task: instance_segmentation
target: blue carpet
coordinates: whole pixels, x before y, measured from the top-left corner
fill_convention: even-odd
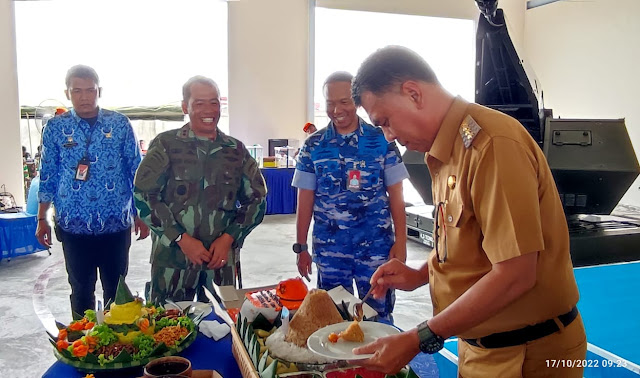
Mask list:
[[[601,348],[637,364],[640,364],[640,349],[638,345],[638,339],[640,339],[640,294],[640,262],[579,268],[574,270],[581,297],[578,306],[582,314],[589,343]]]
[[[584,376],[591,378],[609,378],[640,377],[640,349],[638,342],[640,338],[640,262],[605,265],[577,268],[574,271],[580,294],[580,300],[578,304],[585,326],[590,349],[586,359],[593,361],[598,360],[599,366],[585,369]],[[435,357],[440,373],[440,377],[457,377],[457,366],[440,354]],[[457,340],[445,342],[445,349],[457,356]],[[602,367],[603,355],[611,360],[605,361],[606,367]],[[597,348],[604,349],[604,353],[598,352]],[[608,352],[623,359],[619,360]]]

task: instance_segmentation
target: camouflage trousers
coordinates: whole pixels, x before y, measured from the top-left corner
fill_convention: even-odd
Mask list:
[[[356,296],[362,299],[370,288],[369,280],[377,268],[388,260],[388,249],[385,245],[381,250],[386,251],[377,256],[373,255],[369,253],[365,254],[354,251],[356,253],[339,253],[339,252],[314,249],[314,261],[317,267],[317,287],[325,290],[329,290],[338,286],[342,286],[351,293],[354,294],[353,286],[354,282],[358,292]],[[384,298],[376,299],[370,297],[367,302],[378,314],[377,320],[393,323],[393,319],[392,314],[395,303],[395,294],[394,290],[389,290]]]
[[[229,252],[226,265],[222,268],[213,270],[206,269],[206,265],[194,266],[187,269],[182,269],[160,266],[152,261],[151,274],[151,281],[146,289],[146,299],[154,303],[163,304],[167,298],[175,302],[182,301],[192,301],[209,302],[203,288],[207,288],[210,292],[215,293],[213,285],[224,286],[231,285],[235,286],[237,273],[238,273],[240,248],[232,248]]]

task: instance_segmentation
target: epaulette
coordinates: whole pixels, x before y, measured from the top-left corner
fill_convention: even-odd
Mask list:
[[[459,132],[462,138],[465,148],[469,148],[471,146],[472,142],[479,132],[480,132],[481,128],[473,118],[469,115],[468,115],[461,124],[459,130]]]
[[[189,135],[189,128],[182,128],[178,134],[180,138],[187,138]]]

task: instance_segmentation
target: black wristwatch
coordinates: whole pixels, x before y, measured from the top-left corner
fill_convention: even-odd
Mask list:
[[[417,326],[418,333],[419,339],[419,349],[424,353],[433,354],[437,352],[443,348],[444,344],[444,339],[440,336],[432,332],[432,331],[428,326],[426,321]]]
[[[307,251],[308,249],[308,245],[306,244],[295,243],[294,245],[293,243],[293,248],[292,248],[295,253],[298,254],[304,251]]]

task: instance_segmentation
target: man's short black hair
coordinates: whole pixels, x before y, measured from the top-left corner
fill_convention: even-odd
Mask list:
[[[328,76],[326,80],[324,81],[323,88],[324,89],[328,84],[336,82],[346,82],[351,83],[353,79],[353,75],[351,73],[344,71],[336,71]]]
[[[361,106],[361,96],[365,91],[369,91],[377,95],[381,94],[389,90],[393,86],[400,84],[408,80],[414,80],[423,81],[429,83],[438,83],[437,77],[431,68],[423,58],[415,52],[403,46],[387,46],[378,50],[365,59],[352,82],[352,96],[356,106]]]
[[[184,84],[182,89],[183,97],[183,101],[187,104],[191,96],[191,86],[196,83],[205,84],[203,85],[208,85],[214,88],[218,94],[218,97],[220,97],[220,92],[219,88],[217,84],[213,79],[200,75],[196,75],[188,79]]]
[[[66,76],[65,80],[66,88],[69,89],[71,80],[73,78],[91,79],[99,87],[100,83],[99,82],[99,78],[97,72],[91,67],[84,65],[75,65],[68,70]]]

